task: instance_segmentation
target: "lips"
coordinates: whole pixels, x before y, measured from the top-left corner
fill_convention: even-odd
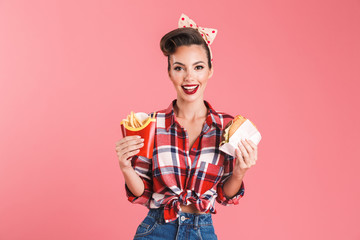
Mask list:
[[[186,94],[194,94],[198,89],[199,85],[194,84],[192,85],[183,85],[182,88]]]
[[[192,84],[194,85],[184,85],[182,86],[184,89],[191,90],[196,88],[194,87],[200,86],[196,84]]]

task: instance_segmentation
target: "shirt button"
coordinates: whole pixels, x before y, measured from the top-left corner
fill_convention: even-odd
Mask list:
[[[185,216],[181,216],[181,221],[185,221]]]
[[[197,150],[195,149],[197,148],[193,148],[193,151]]]

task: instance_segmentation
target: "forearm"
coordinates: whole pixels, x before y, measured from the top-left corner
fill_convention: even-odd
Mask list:
[[[240,189],[244,175],[240,176],[237,176],[231,175],[226,181],[223,186],[223,191],[227,198],[231,198],[235,196],[236,194]]]
[[[127,186],[132,193],[137,197],[141,196],[143,194],[144,190],[145,187],[143,182],[139,175],[135,172],[135,170],[131,167],[132,168],[122,169],[122,172]]]

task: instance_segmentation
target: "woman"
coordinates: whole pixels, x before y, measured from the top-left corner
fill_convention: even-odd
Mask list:
[[[233,119],[232,115],[215,111],[209,103],[204,100],[204,93],[208,80],[213,76],[213,70],[210,47],[211,41],[205,37],[207,29],[199,27],[183,13],[179,21],[179,28],[168,33],[161,39],[160,46],[164,54],[168,59],[168,75],[174,86],[177,96],[167,108],[156,112],[157,123],[154,144],[153,158],[149,159],[136,155],[143,145],[142,140],[136,136],[125,137],[117,142],[116,146],[120,167],[124,176],[126,192],[129,202],[142,204],[149,208],[148,214],[138,227],[134,239],[217,239],[212,222],[211,214],[216,213],[215,206],[215,200],[223,205],[238,204],[240,199],[244,194],[244,184],[243,179],[246,172],[257,161],[257,146],[251,141],[243,141],[236,150],[236,159],[218,150],[219,145],[223,131],[227,123]],[[216,29],[209,29],[214,34]]]

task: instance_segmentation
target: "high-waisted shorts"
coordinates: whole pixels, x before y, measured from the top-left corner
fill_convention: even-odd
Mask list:
[[[201,214],[196,214],[181,212],[179,212],[179,216],[177,220],[167,223],[165,223],[163,215],[163,208],[159,208],[157,209],[150,209],[146,217],[140,224],[137,229],[135,234],[134,239],[139,239],[158,240],[163,239],[170,240],[168,239],[181,240],[190,239],[213,240],[217,239],[217,237],[214,230],[211,213]]]

